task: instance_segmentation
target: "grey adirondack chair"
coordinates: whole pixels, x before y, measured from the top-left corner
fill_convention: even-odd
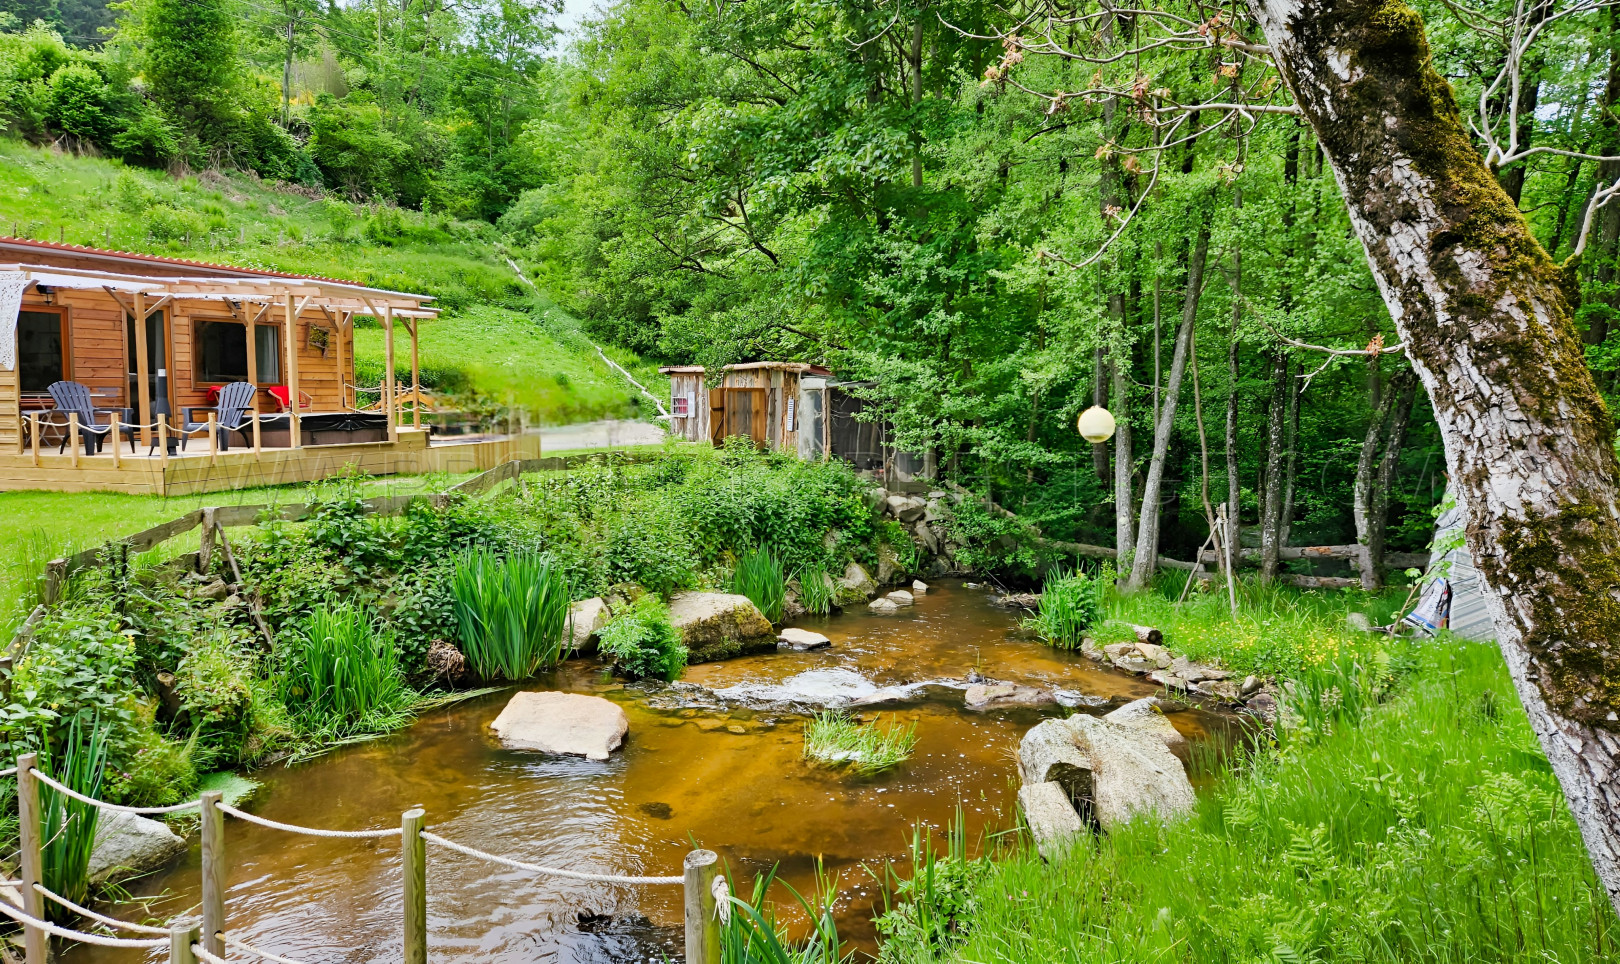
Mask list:
[[[219,450],[228,451],[230,433],[239,432],[247,443],[253,417],[252,408],[258,389],[252,382],[230,382],[221,387],[215,408]],[[193,413],[198,409],[187,406],[181,445],[183,451],[191,434],[207,428],[207,420],[193,420]]]
[[[107,435],[113,430],[111,420],[101,421],[99,416],[113,412],[120,412],[119,434],[130,441],[131,453],[135,451],[135,428],[129,424],[128,409],[95,409],[89,389],[83,384],[72,381],[57,381],[47,388],[57,411],[63,416],[63,428],[66,429],[68,415],[76,413],[86,454],[93,455],[100,451]],[[65,430],[59,452],[63,452],[72,437]]]

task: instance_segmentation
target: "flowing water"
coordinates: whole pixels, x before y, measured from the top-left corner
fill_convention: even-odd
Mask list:
[[[980,712],[963,707],[962,681],[972,670],[992,679],[1057,687],[1064,702],[1090,713],[1154,692],[1154,685],[1042,645],[1018,632],[1016,615],[992,606],[988,592],[944,582],[895,615],[852,613],[797,623],[832,637],[832,648],[803,653],[783,652],[691,667],[677,687],[650,690],[612,680],[592,661],[573,661],[529,686],[601,695],[624,706],[631,724],[627,745],[606,763],[502,749],[486,729],[512,693],[506,691],[428,713],[408,730],[291,767],[260,771],[264,786],[248,809],[282,823],[345,830],[398,825],[400,812],[421,805],[431,831],[466,845],[543,865],[594,872],[673,876],[693,843],[718,851],[741,892],[755,874],[772,868],[804,893],[812,892],[818,859],[839,887],[840,932],[871,948],[870,918],[882,899],[868,872],[893,859],[905,866],[913,825],[948,826],[960,807],[971,840],[1014,823],[1016,745],[1024,730],[1061,707]],[[622,887],[527,875],[428,845],[430,957],[434,962],[643,961],[680,958],[681,887]],[[276,953],[313,964],[397,961],[401,955],[398,840],[360,841],[295,836],[233,820],[227,822],[229,928],[234,935]],[[911,761],[888,773],[866,778],[807,765],[801,756],[804,715],[819,706],[845,706],[890,686],[900,702],[853,707],[851,712],[917,725],[919,743]],[[194,840],[190,854],[170,870],[127,885],[159,920],[193,910],[199,901],[200,857]],[[1231,718],[1190,710],[1170,717],[1194,743],[1235,734]],[[65,956],[74,964],[106,964],[165,959],[128,950],[76,948]],[[124,904],[118,913],[138,919],[141,908]]]

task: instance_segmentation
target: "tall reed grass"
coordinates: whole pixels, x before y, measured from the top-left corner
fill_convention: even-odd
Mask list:
[[[541,669],[556,664],[566,647],[570,599],[565,575],[548,559],[530,554],[502,558],[485,550],[472,550],[458,559],[452,578],[453,607],[463,652],[475,674],[485,679],[525,680]]]
[[[99,811],[95,806],[76,800],[42,783],[40,789],[43,883],[52,891],[77,903],[85,903],[89,892],[88,871],[98,825]],[[108,755],[108,728],[97,721],[87,722],[81,717],[75,717],[68,729],[57,761],[47,754],[41,754],[40,767],[55,779],[79,793],[93,797],[99,796]],[[53,920],[68,921],[74,914],[52,901],[46,901],[47,913]]]
[[[774,869],[755,878],[751,895],[747,898],[729,897],[730,913],[722,930],[721,957],[722,964],[841,964],[854,956],[845,952],[838,934],[833,914],[836,883],[824,876],[818,864],[817,873],[818,899],[811,900],[783,881],[780,886],[786,889],[810,923],[809,931],[802,939],[794,940],[784,935],[768,897],[771,887],[777,883]]]
[[[1098,618],[1101,583],[1083,571],[1054,568],[1045,580],[1037,614],[1025,623],[1051,645],[1066,649],[1079,648],[1086,631]]]
[[[732,592],[749,597],[772,624],[781,622],[783,608],[785,603],[787,578],[781,561],[769,547],[761,546],[750,551],[741,557],[734,572],[731,585]]]
[[[797,575],[800,587],[799,600],[807,612],[814,615],[828,615],[831,611],[835,592],[831,578],[822,564],[816,564],[806,568]]]
[[[416,698],[404,680],[393,631],[380,627],[369,610],[346,603],[330,603],[316,607],[292,633],[285,634],[283,671],[278,684],[279,695],[296,722],[308,732],[337,736],[394,725]]]
[[[875,773],[894,768],[911,756],[918,739],[916,722],[904,728],[894,719],[887,728],[880,729],[875,725],[864,725],[844,713],[828,709],[813,716],[805,725],[803,754],[806,759],[828,766],[845,766],[858,773]]]

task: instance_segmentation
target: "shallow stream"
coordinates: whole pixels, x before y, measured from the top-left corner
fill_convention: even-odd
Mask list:
[[[1013,823],[1016,742],[1028,727],[1063,708],[974,711],[963,707],[962,680],[973,670],[991,679],[1054,686],[1080,711],[1096,712],[1155,691],[1155,685],[1039,644],[1018,632],[1016,615],[992,605],[989,592],[944,582],[895,615],[852,613],[797,622],[833,638],[832,648],[803,653],[783,652],[688,668],[681,686],[652,693],[608,678],[594,661],[573,661],[529,686],[603,695],[623,705],[631,723],[627,746],[605,764],[503,749],[486,731],[511,690],[430,712],[409,729],[296,766],[260,771],[264,786],[248,809],[273,820],[334,830],[397,826],[401,811],[424,806],[429,829],[462,844],[549,866],[596,872],[676,875],[693,841],[722,855],[739,889],[772,865],[801,892],[811,891],[817,857],[838,880],[840,931],[870,949],[870,917],[882,901],[867,872],[892,859],[905,863],[914,824],[945,827],[961,806],[971,841]],[[628,888],[524,875],[428,845],[430,960],[443,962],[642,961],[680,958],[681,888]],[[228,924],[235,935],[273,952],[313,964],[388,962],[400,959],[400,877],[397,840],[361,841],[307,838],[229,820]],[[919,744],[912,759],[891,773],[862,778],[808,765],[801,759],[803,714],[819,704],[837,706],[890,685],[907,687],[907,702],[855,708],[855,712],[918,723]],[[196,841],[187,857],[169,871],[127,885],[135,895],[158,895],[148,914],[160,920],[196,909],[201,882]],[[1226,739],[1233,731],[1230,718],[1190,710],[1170,717],[1191,740]],[[77,947],[65,956],[71,964],[105,964],[165,959],[128,950]],[[139,907],[124,906],[119,914],[139,918]]]

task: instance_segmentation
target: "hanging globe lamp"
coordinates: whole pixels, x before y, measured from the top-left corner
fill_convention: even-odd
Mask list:
[[[1100,406],[1093,406],[1080,413],[1077,422],[1077,428],[1080,435],[1090,443],[1099,444],[1107,441],[1114,435],[1116,426],[1115,418],[1109,411]]]

